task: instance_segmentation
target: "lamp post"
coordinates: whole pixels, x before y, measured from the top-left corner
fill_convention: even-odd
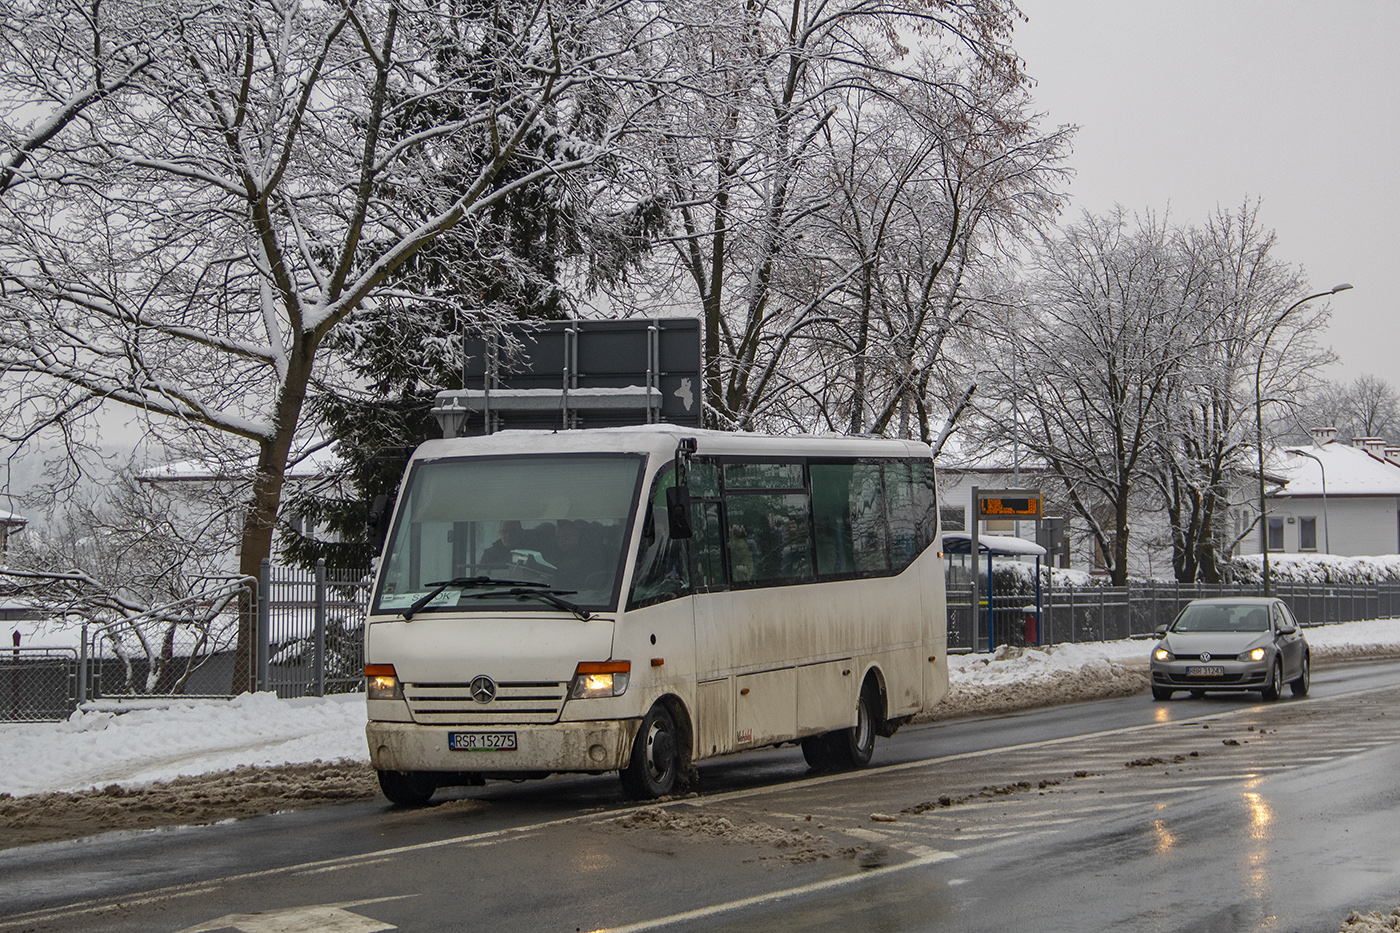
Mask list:
[[[1262,587],[1264,596],[1270,596],[1270,580],[1267,506],[1265,489],[1263,433],[1262,426],[1262,367],[1268,344],[1273,335],[1292,311],[1311,300],[1332,295],[1353,287],[1348,283],[1342,283],[1324,292],[1309,295],[1295,302],[1282,312],[1269,328],[1262,343],[1256,368],[1255,392],[1256,412],[1256,435],[1258,462],[1258,490],[1259,520],[1261,524]]]
[[[1288,453],[1312,459],[1319,464],[1321,475],[1322,502],[1324,525],[1324,553],[1330,554],[1330,544],[1326,486],[1325,465],[1320,457],[1300,449],[1290,449]]]

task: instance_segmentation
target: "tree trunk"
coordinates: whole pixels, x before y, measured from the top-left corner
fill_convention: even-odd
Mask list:
[[[262,560],[271,556],[278,509],[285,483],[285,473],[311,374],[311,365],[320,339],[314,334],[302,334],[288,360],[288,371],[278,398],[272,436],[262,442],[240,540],[239,573],[245,579],[262,579]],[[231,691],[235,694],[257,690],[256,597],[246,590],[239,600],[238,613],[239,626]]]

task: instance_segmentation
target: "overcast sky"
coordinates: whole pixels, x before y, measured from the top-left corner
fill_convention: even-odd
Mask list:
[[[1237,210],[1246,197],[1262,199],[1260,220],[1277,233],[1276,257],[1303,268],[1315,292],[1349,281],[1355,288],[1332,298],[1329,339],[1341,362],[1328,373],[1335,380],[1370,372],[1400,387],[1400,329],[1391,292],[1400,245],[1400,3],[1394,0],[1074,0],[1017,0],[1029,21],[1017,25],[1013,43],[1035,82],[1036,103],[1047,115],[1047,125],[1078,124],[1074,146],[1071,219],[1086,209],[1099,214],[1119,204],[1130,211],[1168,212],[1175,223],[1201,224],[1219,207]]]

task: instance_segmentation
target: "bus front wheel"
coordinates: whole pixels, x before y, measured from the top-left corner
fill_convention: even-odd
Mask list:
[[[625,794],[634,799],[652,799],[670,794],[675,789],[679,768],[679,754],[676,730],[673,718],[665,706],[659,703],[653,705],[644,718],[635,740],[628,765],[619,774]]]
[[[427,804],[433,795],[437,786],[436,781],[430,774],[422,772],[402,772],[391,770],[379,770],[377,774],[381,789],[387,799],[393,803],[402,806],[418,807]]]

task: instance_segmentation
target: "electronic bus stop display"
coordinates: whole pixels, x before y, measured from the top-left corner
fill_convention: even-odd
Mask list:
[[[1013,497],[983,493],[979,498],[980,517],[984,519],[1009,518],[1037,518],[1040,514],[1040,498],[1027,496]]]
[[[621,426],[661,422],[694,427],[701,426],[703,384],[700,321],[694,318],[655,318],[651,319],[525,322],[493,334],[468,336],[464,341],[463,389],[440,392],[434,410],[446,437],[477,435],[507,429],[552,429]]]

